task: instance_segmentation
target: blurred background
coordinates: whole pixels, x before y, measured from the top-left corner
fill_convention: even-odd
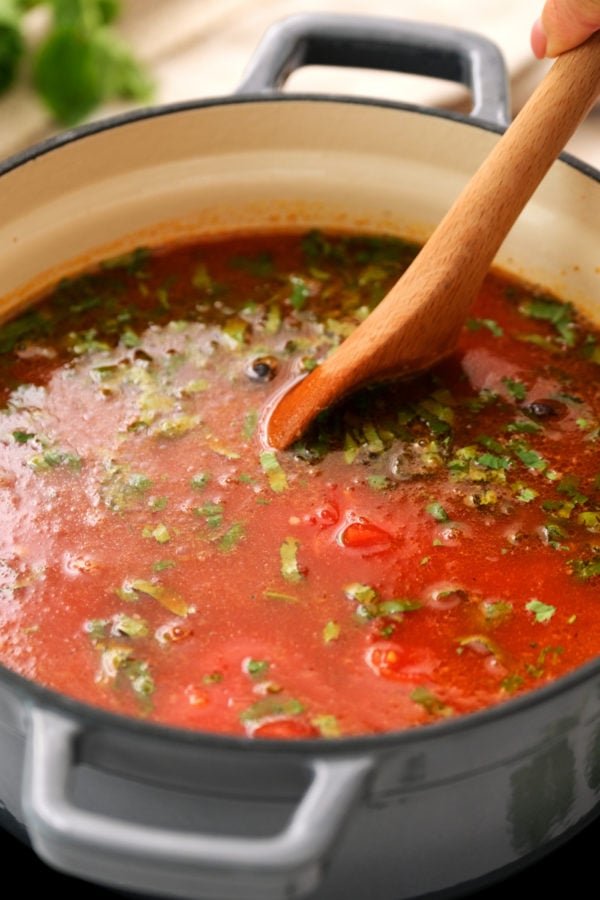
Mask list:
[[[543,5],[541,0],[380,0],[159,0],[104,0],[114,16],[110,26],[148,73],[154,84],[152,93],[138,99],[101,101],[82,121],[96,119],[140,105],[222,96],[234,92],[256,45],[269,25],[286,15],[311,11],[389,16],[456,26],[476,31],[496,41],[505,56],[511,80],[513,116],[547,69],[548,63],[537,61],[530,50],[529,32]],[[47,33],[52,3],[29,0],[8,0],[23,3],[20,24],[26,46],[14,82],[0,95],[0,160],[66,128],[65,122],[57,121],[35,92],[30,57]],[[309,67],[293,74],[285,90],[335,91],[468,110],[468,94],[446,83],[397,74]],[[566,148],[580,159],[600,168],[600,113],[598,104]],[[83,0],[94,5],[102,0]]]

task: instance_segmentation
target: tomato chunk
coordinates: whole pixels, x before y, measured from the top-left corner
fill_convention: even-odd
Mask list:
[[[373,523],[366,521],[356,521],[348,524],[340,534],[340,541],[342,545],[350,548],[361,549],[386,548],[392,543],[392,538],[390,534]]]

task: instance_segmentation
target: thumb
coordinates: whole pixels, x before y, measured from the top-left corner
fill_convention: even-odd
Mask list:
[[[584,42],[591,34],[600,29],[600,0],[546,0],[540,20],[532,27],[531,43],[534,54],[538,57],[554,57]]]

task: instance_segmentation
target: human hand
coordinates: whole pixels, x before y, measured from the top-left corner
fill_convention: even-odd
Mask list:
[[[596,31],[600,29],[600,0],[546,0],[540,18],[533,26],[531,33],[531,46],[536,58],[554,57],[582,43]]]

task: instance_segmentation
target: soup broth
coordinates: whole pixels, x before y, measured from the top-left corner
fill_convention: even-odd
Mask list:
[[[489,273],[451,358],[420,378],[365,390],[319,417],[306,437],[286,452],[275,452],[264,438],[267,410],[288,383],[317,366],[377,304],[418,250],[395,237],[311,232],[231,236],[149,252],[142,249],[67,282],[0,329],[0,663],[24,676],[94,706],[183,728],[256,737],[338,737],[403,729],[479,710],[544,685],[596,656],[600,648],[600,466],[599,333],[568,304],[496,271]]]

